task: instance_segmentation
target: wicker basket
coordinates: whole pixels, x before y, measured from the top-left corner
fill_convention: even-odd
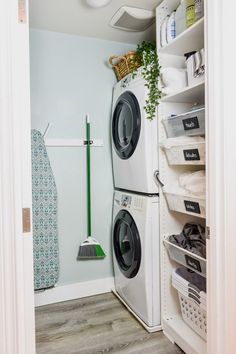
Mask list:
[[[115,55],[110,57],[109,60],[110,65],[112,66],[116,74],[118,81],[119,81],[134,70],[140,67],[141,65],[140,59],[136,53],[135,51],[131,51],[129,52],[123,56],[119,56]]]

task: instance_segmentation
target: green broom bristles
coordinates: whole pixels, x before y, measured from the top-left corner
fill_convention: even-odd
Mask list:
[[[103,259],[106,255],[98,241],[91,237],[90,237],[86,239],[80,246],[77,258],[77,260],[82,259]]]

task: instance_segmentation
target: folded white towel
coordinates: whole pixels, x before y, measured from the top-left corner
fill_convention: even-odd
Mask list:
[[[167,185],[163,188],[164,192],[169,193],[192,196],[200,198],[205,198],[206,189],[205,184],[206,184],[205,177],[205,173],[204,169],[199,171],[193,172],[188,172],[180,175],[178,180],[170,185]]]

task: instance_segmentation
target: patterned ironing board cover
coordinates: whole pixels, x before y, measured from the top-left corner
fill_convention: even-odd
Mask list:
[[[59,275],[59,255],[58,238],[57,215],[57,191],[55,182],[49,159],[42,134],[36,130],[31,130],[32,152],[32,187],[33,209],[33,242],[34,264],[34,284],[35,290],[43,289],[51,287],[57,283]]]

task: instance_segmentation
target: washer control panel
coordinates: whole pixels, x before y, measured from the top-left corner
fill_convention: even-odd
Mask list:
[[[127,195],[122,195],[121,200],[121,206],[126,207],[130,207],[132,201],[132,197]]]

